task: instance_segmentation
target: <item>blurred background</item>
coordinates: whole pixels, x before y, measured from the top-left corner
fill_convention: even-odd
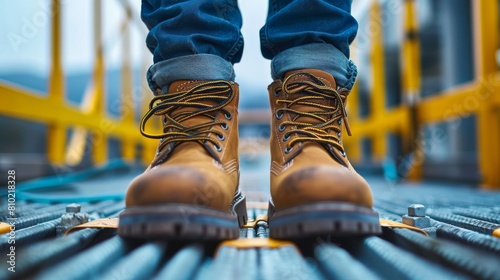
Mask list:
[[[357,38],[352,46],[352,58],[358,65],[359,77],[348,101],[349,118],[354,135],[345,140],[348,156],[362,174],[382,174],[391,184],[406,179],[457,182],[488,188],[500,188],[500,109],[499,0],[444,0],[355,0],[352,11],[360,26]],[[97,0],[20,0],[22,1],[0,1],[0,172],[15,168],[20,170],[18,180],[68,173],[117,160],[146,164],[152,159],[157,142],[140,136],[138,122],[152,96],[145,82],[145,72],[152,62],[152,57],[144,43],[147,32],[139,17],[140,1],[122,0],[101,1]],[[235,68],[241,91],[240,126],[242,162],[257,162],[268,167],[269,107],[266,87],[271,82],[269,62],[261,57],[258,33],[265,20],[268,5],[266,0],[238,1],[243,14],[245,45],[243,59]],[[4,177],[0,185],[6,185]]]

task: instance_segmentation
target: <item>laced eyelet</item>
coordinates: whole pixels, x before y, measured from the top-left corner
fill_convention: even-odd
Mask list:
[[[278,127],[278,131],[281,132],[282,132],[286,129],[286,125],[280,124]]]
[[[278,120],[280,120],[284,115],[281,111],[281,114],[279,114],[278,110],[275,114],[275,118]]]
[[[225,139],[225,138],[224,134],[219,134],[221,135],[217,135],[217,137],[220,141],[224,141]]]
[[[221,128],[225,130],[228,130],[228,124],[226,123],[222,124],[221,123]]]
[[[219,145],[214,145],[214,148],[218,151],[216,152],[221,152],[222,151],[222,147],[218,146]]]
[[[160,138],[160,141],[158,142],[163,143],[165,139],[166,138]]]
[[[167,120],[165,117],[163,120],[163,125],[166,125],[167,124]]]
[[[344,157],[346,157],[346,155],[345,151],[341,151],[341,155]]]
[[[338,125],[341,125],[342,123],[342,119],[340,119],[337,121]]]
[[[339,131],[337,134],[338,137],[341,137],[341,133]]]
[[[231,120],[232,118],[232,114],[228,112],[226,112],[225,114],[224,112],[224,116],[227,120]]]
[[[284,151],[286,153],[284,154],[289,154],[293,149],[293,147],[289,148],[291,147],[286,147]]]
[[[160,155],[160,151],[157,151],[155,155],[155,156],[159,156]]]
[[[280,95],[281,94],[277,91],[274,91],[274,95],[275,97],[279,97]]]
[[[290,139],[290,135],[286,134],[285,134],[282,139],[283,142],[285,142],[289,140]]]

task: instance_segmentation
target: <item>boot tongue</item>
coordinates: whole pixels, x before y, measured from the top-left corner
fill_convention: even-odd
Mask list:
[[[311,82],[320,86],[327,86],[336,89],[336,84],[335,80],[332,75],[326,72],[320,70],[312,69],[302,69],[300,70],[295,70],[285,73],[285,80],[289,77],[293,75],[287,82],[289,84],[305,81]],[[323,109],[309,105],[295,104],[289,108],[301,112],[315,112],[320,111]],[[313,124],[318,124],[323,123],[319,120],[311,117],[305,116],[300,116],[294,121]],[[330,106],[332,106],[332,100],[328,99],[308,99],[303,101],[306,102]],[[287,95],[286,100],[294,100],[300,97],[309,96],[310,94],[304,91],[298,91]],[[322,118],[328,118],[332,116],[321,115]],[[307,73],[315,77],[314,78],[306,74],[298,74],[300,73]]]
[[[332,75],[324,71],[319,70],[315,69],[300,69],[298,70],[293,70],[285,73],[284,78],[285,76],[285,79],[293,74],[300,73],[306,73],[310,74],[315,77],[320,79],[325,85],[333,88],[336,89],[336,84],[335,80]],[[301,80],[311,81],[317,83],[312,78],[306,75],[297,75],[296,77],[292,78],[292,81],[296,81]]]
[[[180,80],[172,83],[169,88],[167,95],[189,90],[207,81],[187,80]],[[190,118],[180,122],[183,125],[188,127],[197,125],[211,121],[213,121],[213,119],[207,116],[202,115],[198,115],[198,116]],[[192,113],[203,109],[205,109],[201,107],[193,106],[185,105],[187,106],[181,106],[176,109],[172,111],[171,116],[182,115],[185,113]],[[213,100],[205,98],[206,99],[198,99],[191,102],[203,104],[210,106],[216,106],[221,100]],[[182,97],[179,101],[189,100],[189,97],[197,93],[192,93]],[[212,112],[211,115],[215,114],[215,112]]]

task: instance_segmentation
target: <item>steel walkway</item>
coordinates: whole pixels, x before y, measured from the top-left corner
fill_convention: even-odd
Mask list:
[[[385,227],[382,235],[363,239],[332,239],[328,236],[295,242],[278,242],[268,239],[268,230],[266,221],[255,222],[255,227],[242,229],[238,240],[219,244],[211,243],[150,242],[145,244],[128,242],[115,235],[115,229],[87,228],[73,231],[65,237],[55,237],[68,201],[64,201],[64,197],[79,197],[82,212],[89,213],[91,218],[115,217],[124,207],[123,201],[118,194],[137,171],[123,170],[119,168],[116,172],[95,172],[77,182],[68,183],[50,191],[53,198],[60,194],[62,203],[50,204],[33,201],[43,201],[43,189],[20,195],[32,201],[17,201],[16,209],[15,254],[15,272],[10,272],[6,252],[10,251],[9,232],[0,236],[1,262],[0,279],[28,278],[33,279],[277,279],[500,279],[500,193],[482,191],[460,186],[436,184],[403,184],[391,185],[381,178],[368,178],[373,188],[376,202],[375,207],[383,219],[401,222],[403,215],[408,215],[408,206],[416,203],[425,205],[429,219],[409,216],[405,219],[424,225],[428,236],[409,229]],[[249,167],[241,180],[253,184],[243,185],[250,201],[249,218],[254,219],[265,213],[264,205],[269,196],[264,191],[266,178],[255,177],[261,170]],[[1,220],[8,222],[8,211],[0,211]],[[418,216],[421,209],[417,207],[411,209],[413,216]],[[88,195],[100,192],[102,199]],[[86,189],[88,193],[78,191]],[[250,243],[250,248],[244,248]]]

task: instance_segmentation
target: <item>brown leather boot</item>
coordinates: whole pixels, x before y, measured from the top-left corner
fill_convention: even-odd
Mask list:
[[[239,229],[246,221],[245,197],[239,191],[238,127],[237,119],[238,87],[235,83],[224,81],[177,81],[172,84],[166,94],[158,92],[151,102],[150,109],[141,122],[141,133],[147,137],[160,139],[154,160],[144,173],[135,178],[130,184],[126,197],[126,208],[120,215],[118,232],[120,236],[131,238],[150,238],[154,237],[188,239],[214,239],[218,240],[238,238]],[[145,124],[154,115],[163,116],[164,129],[162,134],[154,135],[144,132]]]
[[[269,211],[269,224],[271,238],[298,238],[322,235],[347,236],[377,234],[381,232],[377,213],[372,210],[373,199],[369,185],[353,168],[347,158],[342,143],[342,122],[346,125],[346,130],[350,134],[345,108],[348,90],[339,88],[331,75],[322,71],[310,69],[287,72],[284,79],[274,81],[269,87],[270,102],[273,114],[271,124],[271,190],[272,200]]]

